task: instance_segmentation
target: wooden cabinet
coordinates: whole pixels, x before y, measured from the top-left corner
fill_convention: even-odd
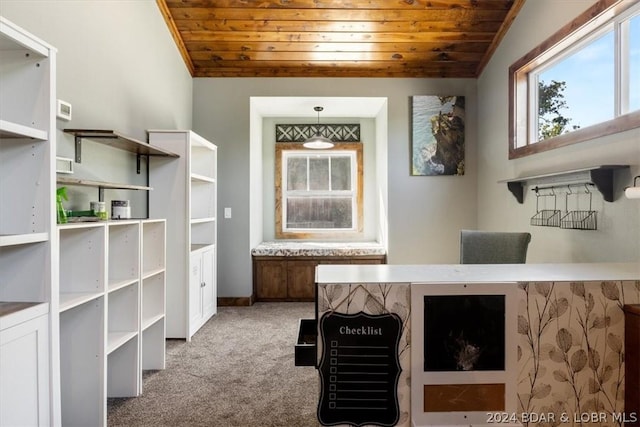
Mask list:
[[[299,260],[287,262],[287,297],[293,299],[309,299],[313,300],[315,296],[315,268],[318,264],[318,261],[314,260]]]
[[[624,412],[629,418],[633,413],[636,417],[629,423],[624,424],[635,427],[640,426],[640,305],[624,305],[625,319],[625,403]]]
[[[253,292],[257,301],[315,301],[315,269],[320,264],[383,264],[387,261],[385,255],[369,255],[367,256],[350,256],[346,257],[328,256],[253,256]]]
[[[254,291],[257,300],[282,299],[287,299],[287,262],[279,259],[275,260],[265,259],[256,260],[254,257],[253,273]]]
[[[56,240],[55,225],[55,151],[56,49],[0,16],[0,425],[60,425],[59,386],[57,379],[57,278],[54,273]]]
[[[148,130],[149,141],[152,146],[180,154],[178,159],[155,157],[150,160],[150,185],[163,191],[152,191],[149,195],[149,213],[152,218],[167,218],[167,238],[171,243],[168,248],[167,297],[171,303],[167,305],[166,329],[168,338],[184,338],[188,340],[210,318],[216,313],[217,305],[216,279],[217,205],[217,147],[194,132],[174,130]]]

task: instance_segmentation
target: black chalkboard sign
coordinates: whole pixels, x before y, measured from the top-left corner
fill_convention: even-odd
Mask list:
[[[397,424],[399,417],[399,407],[397,387],[401,370],[398,355],[398,350],[402,327],[402,319],[396,314],[371,315],[361,312],[356,314],[326,313],[321,317],[319,326],[322,345],[322,355],[319,367],[321,383],[320,399],[318,406],[318,419],[322,425],[347,424],[357,426],[367,425],[390,426]]]

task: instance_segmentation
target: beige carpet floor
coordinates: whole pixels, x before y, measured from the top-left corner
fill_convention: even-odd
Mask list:
[[[218,312],[188,343],[184,340],[167,340],[167,361],[165,370],[144,372],[143,395],[133,398],[108,398],[108,425],[132,427],[145,426],[268,427],[296,427],[317,426],[316,413],[319,383],[317,371],[312,367],[299,367],[294,365],[294,348],[299,318],[314,318],[314,303],[257,303],[250,307],[220,307]]]

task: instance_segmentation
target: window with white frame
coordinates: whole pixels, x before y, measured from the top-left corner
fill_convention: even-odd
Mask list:
[[[640,126],[640,3],[624,1],[601,0],[572,22],[510,67],[510,128],[509,157],[514,158],[623,131]],[[594,13],[603,9],[603,13]]]
[[[281,238],[312,238],[337,237],[356,234],[362,231],[362,148],[360,143],[336,144],[336,148],[322,151],[302,149],[300,144],[276,144],[276,237]]]

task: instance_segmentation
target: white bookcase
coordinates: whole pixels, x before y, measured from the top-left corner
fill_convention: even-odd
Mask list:
[[[143,255],[142,274],[141,333],[142,337],[141,358],[141,370],[156,370],[165,368],[165,349],[166,327],[165,320],[166,298],[166,222],[163,218],[162,220],[146,220],[142,222],[142,251]]]
[[[166,224],[162,219],[150,220],[129,220],[66,224],[57,226],[60,251],[60,364],[62,407],[62,424],[66,426],[106,426],[107,397],[132,397],[142,393],[142,369],[163,369],[165,365],[165,336],[164,332]]]
[[[141,226],[140,221],[110,221],[108,225],[108,275],[107,348],[107,397],[124,397],[137,396],[140,390],[140,338],[139,334],[140,324],[140,274]]]
[[[193,334],[217,312],[216,262],[217,222],[217,146],[191,131],[171,130],[149,130],[148,135],[150,145],[179,154],[179,159],[151,158],[149,185],[164,190],[149,193],[149,208],[150,218],[167,218],[167,238],[172,244],[168,247],[167,284],[167,297],[171,302],[167,307],[167,336],[171,338],[183,338],[190,340]]]
[[[60,345],[60,369],[62,426],[100,426],[106,424],[106,387],[105,378],[107,367],[106,355],[107,349],[107,265],[108,243],[107,228],[105,223],[62,224],[58,226],[59,255]]]
[[[56,49],[0,16],[0,367],[0,425],[28,425],[47,426],[60,424],[57,345],[58,318],[57,313],[57,296],[55,212],[55,92]]]

